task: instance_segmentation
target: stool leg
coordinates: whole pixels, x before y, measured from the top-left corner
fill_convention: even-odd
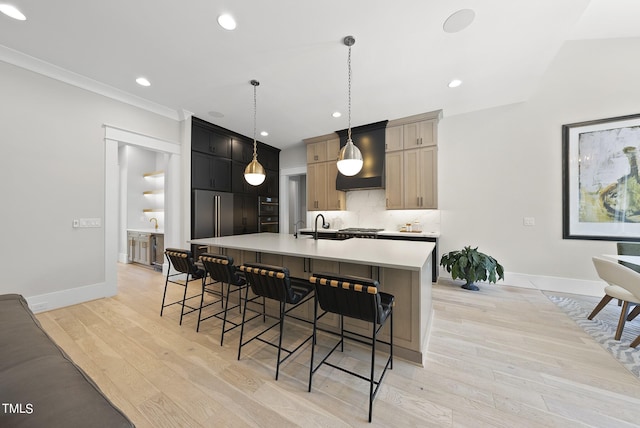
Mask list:
[[[168,281],[170,269],[170,267],[167,273],[167,274],[163,296],[161,309],[160,316],[164,315],[163,314],[163,310],[165,306],[165,302],[168,284],[169,281]]]
[[[377,325],[375,319],[372,323],[372,349],[371,362],[370,381],[369,404],[369,410],[368,419],[370,423],[372,420],[372,410],[374,387],[374,383],[375,361],[376,343],[377,339],[376,334],[376,330]]]
[[[206,275],[204,276],[202,280],[202,289],[201,300],[199,309],[198,314],[198,318],[197,327],[196,331],[199,332],[199,330],[201,319],[201,315],[202,309],[204,302],[204,298],[206,282]]]
[[[184,313],[184,309],[186,301],[186,299],[188,284],[189,280],[188,279],[188,275],[187,273],[187,278],[185,282],[184,289],[183,297],[182,302],[181,313],[179,325],[183,324],[182,323]]]
[[[314,298],[314,318],[311,348],[311,353],[310,366],[309,377],[308,392],[311,392],[312,385],[313,367],[314,355],[314,351],[316,343],[317,325],[317,309],[318,305],[317,298]]]
[[[230,288],[231,284],[227,282],[227,291],[226,300],[223,307],[224,307],[223,325],[222,326],[221,340],[220,344],[222,347],[223,343],[224,337],[225,332],[227,315],[229,300]],[[239,299],[242,298],[240,294]],[[224,283],[223,286],[224,288]]]
[[[237,359],[240,360],[241,353],[241,349],[243,345],[242,341],[243,337],[243,333],[246,314],[247,304],[248,294],[249,286],[245,287],[245,303],[243,311],[241,329],[241,334],[239,342],[238,355]]]
[[[279,372],[280,360],[282,345],[283,329],[285,312],[284,314],[285,304],[284,302],[280,302],[280,312],[279,331],[280,329],[279,336],[278,348],[277,361],[277,366],[275,380],[277,381],[278,380]]]

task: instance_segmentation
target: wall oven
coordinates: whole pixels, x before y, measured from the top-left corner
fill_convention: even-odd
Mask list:
[[[258,216],[268,216],[277,217],[279,214],[279,205],[278,198],[272,197],[260,196],[258,199]]]
[[[279,203],[278,198],[272,197],[260,196],[258,199],[258,232],[266,232],[279,233]]]
[[[260,216],[258,222],[258,232],[266,232],[279,233],[279,224],[278,217]]]

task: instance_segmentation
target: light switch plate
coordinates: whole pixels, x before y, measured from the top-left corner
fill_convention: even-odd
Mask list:
[[[523,225],[526,226],[535,226],[535,218],[533,217],[524,217],[523,220]]]

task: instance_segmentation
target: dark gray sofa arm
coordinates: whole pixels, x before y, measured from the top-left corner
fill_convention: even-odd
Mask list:
[[[0,295],[0,427],[134,427],[133,423],[107,398],[89,376],[66,355],[45,332],[29,308],[24,298],[17,294]]]

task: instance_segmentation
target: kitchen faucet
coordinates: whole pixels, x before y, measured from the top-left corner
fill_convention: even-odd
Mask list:
[[[327,229],[331,226],[330,225],[327,221],[326,223],[324,216],[322,214],[318,214],[315,219],[314,226],[314,240],[317,240],[318,238],[317,225],[317,221],[319,217],[321,217],[323,222],[322,224],[322,228]]]
[[[302,220],[298,220],[294,225],[294,238],[297,238],[298,236],[298,224],[303,225],[304,223],[304,221]]]
[[[152,222],[155,221],[155,228],[157,231],[158,227],[158,222],[157,218],[153,217],[148,221]]]

